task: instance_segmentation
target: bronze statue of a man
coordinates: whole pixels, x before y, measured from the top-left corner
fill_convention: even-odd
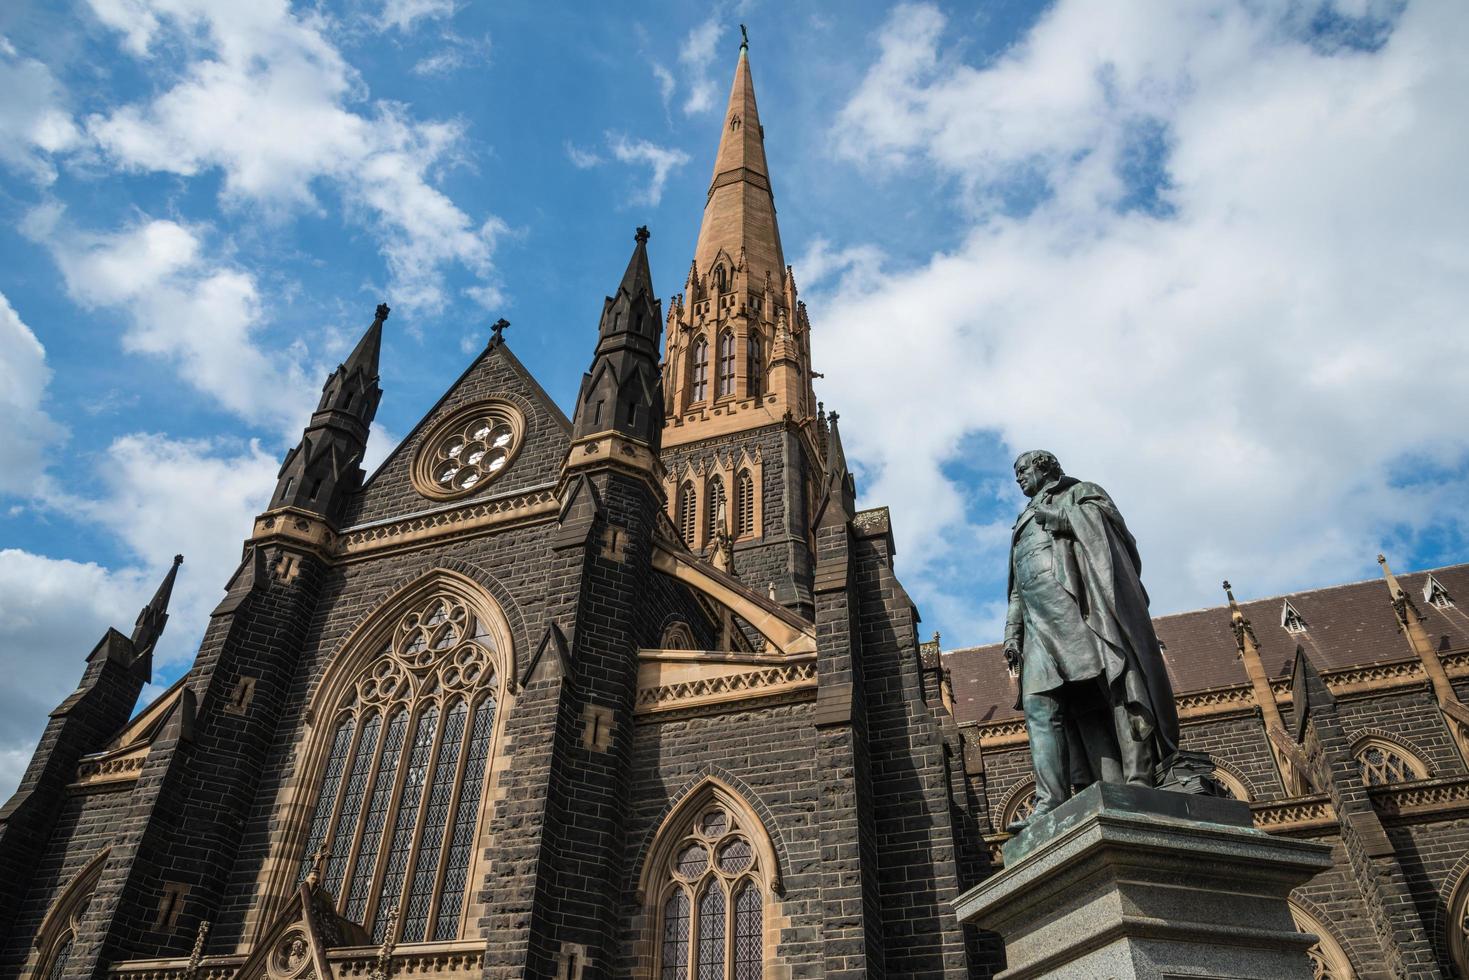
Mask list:
[[[1100,486],[1065,476],[1054,454],[1031,450],[1015,460],[1016,481],[1030,501],[1016,521],[1012,534],[1004,656],[1020,678],[1020,704],[1029,734],[1036,785],[1036,816],[1056,808],[1075,791],[1099,780],[1154,787],[1157,768],[1177,755],[1179,724],[1172,691],[1148,609],[1149,600],[1139,578],[1140,562],[1136,545],[1114,503]]]

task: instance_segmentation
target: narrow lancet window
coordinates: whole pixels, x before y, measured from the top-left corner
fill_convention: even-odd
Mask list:
[[[708,396],[709,347],[706,337],[700,336],[693,342],[690,360],[690,403],[697,403],[706,400]]]
[[[717,390],[719,398],[733,394],[735,385],[735,340],[732,332],[726,331],[719,337],[718,384]]]
[[[763,352],[760,336],[753,332],[749,335],[747,347],[747,361],[746,372],[748,393],[749,397],[761,397],[764,393],[764,380],[765,372]]]

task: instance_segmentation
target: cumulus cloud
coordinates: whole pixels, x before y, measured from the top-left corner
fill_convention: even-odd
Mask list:
[[[180,441],[153,434],[131,434],[116,439],[104,452],[93,496],[55,490],[44,503],[59,513],[88,523],[122,544],[129,558],[116,569],[14,549],[0,550],[0,650],[29,652],[8,658],[6,669],[13,682],[0,687],[0,798],[14,790],[50,709],[76,686],[85,658],[109,625],[130,633],[137,612],[153,593],[177,550],[187,555],[172,598],[168,628],[155,654],[155,679],[171,679],[193,658],[209,614],[240,557],[240,542],[249,534],[252,517],[266,506],[279,462],[254,444],[201,440]]]
[[[686,164],[690,159],[688,154],[675,148],[658,146],[645,139],[632,140],[621,134],[608,134],[608,147],[614,158],[623,163],[647,165],[651,171],[647,186],[633,198],[634,202],[655,206],[659,203],[668,178],[673,170]]]
[[[163,37],[184,47],[190,55],[174,82],[153,99],[89,118],[87,131],[112,161],[125,168],[192,176],[215,168],[223,174],[223,199],[228,205],[255,203],[276,214],[317,207],[317,186],[324,181],[339,191],[351,212],[374,230],[392,276],[397,303],[432,311],[446,303],[444,267],[457,263],[484,281],[493,280],[493,249],[506,226],[495,217],[476,222],[432,183],[435,169],[453,161],[465,134],[459,121],[415,121],[404,106],[379,100],[359,110],[367,88],[310,15],[295,15],[284,2],[216,4],[203,0],[93,0],[93,9],[103,22],[122,33],[130,50],[147,59]],[[405,25],[422,12],[434,4],[401,4]]]
[[[249,273],[208,255],[201,230],[163,219],[143,220],[113,233],[90,233],[69,228],[58,208],[45,206],[32,212],[25,225],[26,232],[52,250],[71,296],[86,307],[124,310],[130,324],[122,337],[124,349],[163,358],[178,366],[183,380],[247,421],[265,424],[293,440],[311,407],[312,385],[296,361],[265,352],[253,337],[261,321],[256,281]]]
[[[44,347],[15,310],[5,295],[0,292],[0,428],[6,435],[0,442],[0,493],[28,495],[34,491],[48,459],[48,451],[66,438],[66,431],[40,407],[51,376]]]
[[[1215,603],[1225,574],[1257,594],[1343,580],[1367,571],[1378,547],[1409,549],[1417,535],[1464,512],[1469,440],[1456,423],[1469,409],[1469,252],[1463,241],[1469,206],[1461,185],[1469,154],[1459,95],[1469,89],[1469,7],[1442,3],[1397,5],[1361,4],[1356,22],[1341,7],[1223,0],[1194,4],[1114,3],[1100,19],[1091,3],[1061,0],[1010,50],[983,66],[966,65],[945,17],[927,4],[900,7],[879,33],[880,55],[841,113],[834,135],[839,152],[869,176],[935,174],[953,190],[960,244],[907,268],[891,268],[874,248],[815,248],[817,335],[826,401],[842,408],[847,449],[865,465],[865,497],[895,506],[916,591],[950,620],[989,632],[948,639],[982,643],[997,638],[993,592],[1002,589],[1009,523],[1022,501],[1008,479],[1013,453],[1040,446],[1055,450],[1071,472],[1107,485],[1135,526],[1157,610]],[[823,343],[821,323],[840,325],[841,345]]]
[[[48,67],[39,61],[21,57],[9,41],[0,35],[0,90],[7,94],[0,101],[0,163],[28,176],[42,185],[55,181],[56,171],[50,156],[72,149],[80,140],[80,132],[65,107],[61,87]]]
[[[707,20],[693,28],[684,38],[679,51],[679,62],[683,69],[688,93],[683,105],[683,112],[690,115],[705,112],[715,107],[716,85],[711,74],[717,45],[724,31],[721,13],[716,10]],[[671,96],[671,86],[660,77],[660,83]]]

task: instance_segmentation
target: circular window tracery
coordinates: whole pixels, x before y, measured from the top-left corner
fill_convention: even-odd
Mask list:
[[[485,401],[461,410],[435,426],[423,443],[414,466],[413,480],[420,493],[438,499],[448,499],[467,494],[483,487],[507,468],[519,449],[523,439],[524,421],[519,411],[507,403],[499,401]]]

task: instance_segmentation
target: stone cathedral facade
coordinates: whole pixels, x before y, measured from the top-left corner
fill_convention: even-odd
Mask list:
[[[379,399],[378,362],[386,305],[336,372],[255,525],[189,672],[139,711],[178,562],[129,635],[110,629],[87,658],[79,687],[54,710],[18,792],[0,811],[0,977],[142,980],[323,980],[356,976],[598,978],[990,977],[1004,962],[995,941],[958,926],[948,902],[997,867],[997,829],[1026,805],[1026,741],[997,652],[919,642],[917,611],[893,572],[893,532],[886,508],[858,510],[835,414],[826,416],[812,394],[812,324],[784,259],[747,51],[741,48],[690,275],[664,311],[650,277],[645,229],[588,342],[590,365],[568,419],[516,359],[500,330],[371,478],[359,466]],[[1469,813],[1464,697],[1469,680],[1469,624],[1453,597],[1469,598],[1469,567],[1286,598],[1278,636],[1262,603],[1159,620],[1192,746],[1213,754],[1232,792],[1253,802],[1262,826],[1334,842],[1338,867],[1298,895],[1302,927],[1317,933],[1321,975],[1446,977],[1465,967]]]

